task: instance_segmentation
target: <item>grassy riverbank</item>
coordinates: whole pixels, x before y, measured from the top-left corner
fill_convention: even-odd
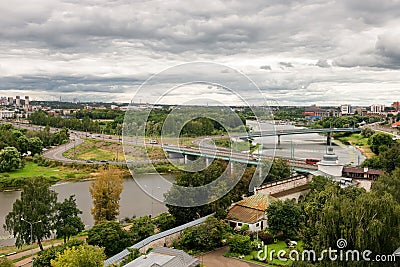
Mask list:
[[[34,162],[30,161],[26,161],[24,168],[20,169],[10,172],[0,173],[0,190],[17,189],[21,187],[25,184],[25,180],[30,177],[34,177],[41,176],[45,177],[49,182],[54,183],[59,182],[57,181],[78,180],[92,178],[94,177],[96,172],[97,172],[97,168],[92,166],[75,166],[71,165],[49,166],[41,166]]]
[[[351,145],[357,148],[366,158],[370,158],[375,155],[371,150],[370,147],[368,143],[368,138],[365,137],[360,134],[356,133],[352,133],[354,134],[341,136],[334,137],[339,140],[345,144]]]

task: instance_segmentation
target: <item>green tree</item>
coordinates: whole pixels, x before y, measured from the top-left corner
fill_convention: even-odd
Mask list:
[[[290,165],[289,164],[287,160],[282,158],[278,158],[273,160],[273,162],[269,172],[264,182],[269,182],[279,180],[290,177],[291,173]]]
[[[180,244],[183,248],[187,250],[202,251],[209,251],[222,246],[222,240],[226,233],[225,227],[224,223],[217,219],[213,217],[209,217],[204,223],[194,227],[188,228],[184,230],[181,237]]]
[[[342,238],[346,239],[347,243],[346,249],[350,250],[355,249],[361,251],[369,249],[375,254],[391,254],[396,248],[400,246],[400,228],[398,227],[400,220],[400,206],[393,198],[390,194],[386,193],[379,195],[373,191],[366,193],[365,191],[355,188],[340,188],[337,184],[327,186],[324,190],[320,192],[306,202],[304,208],[307,218],[303,229],[304,243],[305,248],[313,248],[318,253],[329,247],[336,247],[337,240]]]
[[[118,222],[114,221],[105,221],[95,225],[89,230],[87,242],[89,245],[93,245],[105,248],[104,252],[107,256],[111,256],[116,254],[135,243],[130,232],[126,231],[122,227]]]
[[[11,261],[4,257],[5,258],[0,258],[0,267],[13,267],[15,266],[12,261]]]
[[[43,144],[42,140],[38,137],[33,137],[28,139],[28,150],[31,151],[32,155],[39,154],[41,154],[43,149]]]
[[[119,205],[120,195],[123,189],[123,179],[121,174],[116,168],[112,167],[108,167],[108,169],[103,169],[97,177],[92,183],[89,190],[93,199],[93,203],[92,214],[94,218],[95,224],[105,220],[110,221],[115,220],[119,214]]]
[[[57,255],[63,252],[65,249],[80,246],[84,244],[84,241],[80,240],[71,240],[64,244],[63,244],[56,246],[51,246],[51,247],[39,252],[33,263],[33,267],[49,267],[51,264],[51,260],[52,260],[56,259]]]
[[[17,140],[17,147],[20,153],[27,153],[29,146],[29,142],[26,136],[24,135],[22,136],[20,136]]]
[[[250,236],[246,235],[241,235],[237,234],[228,240],[228,244],[232,253],[234,253],[242,255],[247,255],[251,253],[253,249],[252,242]]]
[[[14,147],[6,147],[0,151],[0,172],[6,172],[21,168],[22,164],[21,155],[19,151]]]
[[[17,199],[13,205],[13,209],[6,217],[4,228],[16,237],[16,244],[19,248],[24,244],[29,244],[31,241],[31,229],[28,222],[32,223],[32,241],[37,241],[41,250],[43,250],[42,241],[43,240],[51,236],[51,230],[53,230],[55,209],[57,201],[57,193],[49,188],[49,184],[44,177],[38,177],[34,178],[28,178],[25,185],[23,186],[20,199]]]
[[[149,216],[145,216],[135,219],[135,220],[131,226],[130,231],[135,240],[135,242],[138,242],[154,234],[155,226],[155,225],[152,220]]]
[[[367,138],[371,137],[374,133],[374,129],[373,131],[370,127],[364,127],[361,132],[361,135],[366,138]]]
[[[54,267],[102,267],[104,263],[106,257],[104,253],[104,249],[98,247],[87,245],[82,245],[77,247],[67,248],[64,252],[57,255],[56,259],[51,260],[51,266]]]
[[[393,143],[392,135],[380,132],[376,133],[369,138],[368,142],[370,146],[372,151],[376,154],[378,154],[387,150]]]
[[[270,204],[267,210],[267,214],[269,229],[272,234],[276,234],[282,231],[285,238],[293,239],[297,238],[299,229],[300,230],[304,215],[300,206],[295,203],[291,200],[287,200],[283,201],[279,200]]]
[[[383,175],[376,181],[372,184],[372,189],[377,195],[381,195],[381,196],[387,193],[391,194],[396,201],[400,204],[400,168],[398,168],[389,174],[387,173]]]
[[[163,213],[159,215],[153,220],[153,221],[156,226],[160,232],[162,232],[171,229],[176,226],[175,218],[170,214],[168,213]]]
[[[65,243],[71,236],[79,233],[84,230],[84,224],[81,219],[78,215],[83,213],[78,208],[76,202],[75,196],[71,195],[68,199],[66,199],[62,202],[58,202],[56,205],[56,210],[57,210],[56,214],[55,231],[56,229],[57,238],[63,238]]]

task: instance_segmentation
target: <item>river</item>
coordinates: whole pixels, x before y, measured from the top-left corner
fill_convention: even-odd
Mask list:
[[[314,158],[321,159],[325,153],[327,148],[326,141],[326,136],[323,136],[316,133],[309,133],[311,134],[282,135],[280,145],[277,145],[277,137],[267,137],[255,138],[254,142],[261,143],[262,145],[262,149],[261,153],[265,155],[280,157],[291,158],[293,153],[293,158],[304,160],[307,158]],[[338,156],[340,164],[346,164],[355,166],[361,164],[366,158],[356,149],[352,146],[343,144],[334,140],[333,145],[334,151]],[[292,125],[275,125],[272,127],[266,123],[260,125],[264,131],[269,131],[273,129],[277,132],[284,130],[289,130],[300,129]],[[257,122],[248,121],[247,124],[253,127],[257,132],[259,129]]]
[[[124,179],[124,188],[121,195],[120,206],[120,214],[119,218],[130,217],[134,216],[138,217],[152,214],[155,216],[168,210],[165,205],[149,197],[136,183],[133,179]],[[58,200],[61,201],[73,194],[76,196],[77,204],[82,213],[81,217],[87,228],[93,224],[93,219],[90,211],[92,206],[92,201],[89,189],[91,181],[81,181],[83,182],[63,183],[57,184],[51,187],[58,193]],[[0,201],[1,205],[0,210],[0,246],[13,245],[15,240],[11,239],[5,239],[5,236],[10,235],[2,227],[5,222],[5,218],[8,212],[12,210],[12,206],[16,199],[20,198],[20,191],[9,191],[7,192],[0,192]],[[147,184],[156,188],[157,180],[157,175],[148,174],[139,176],[138,179],[146,179]]]

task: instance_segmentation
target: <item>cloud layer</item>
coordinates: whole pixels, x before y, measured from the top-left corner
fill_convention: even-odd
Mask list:
[[[15,93],[34,95],[37,100],[61,96],[65,99],[129,101],[137,87],[151,75],[176,64],[193,61],[209,61],[221,63],[242,71],[257,83],[267,98],[274,99],[282,104],[300,105],[313,103],[334,105],[344,102],[367,105],[377,102],[387,104],[399,99],[392,98],[400,92],[399,72],[400,66],[399,26],[400,0],[383,0],[378,3],[373,0],[335,1],[315,0],[293,1],[284,0],[226,1],[131,1],[67,0],[63,1],[47,0],[15,0],[13,6],[6,2],[0,3],[0,87],[0,95],[11,95]]]

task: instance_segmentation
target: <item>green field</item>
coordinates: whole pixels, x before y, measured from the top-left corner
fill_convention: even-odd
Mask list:
[[[117,159],[122,162],[123,158],[123,152],[121,143],[106,141],[87,139],[85,139],[83,143],[76,147],[74,152],[73,148],[62,154],[67,158],[74,159],[75,156],[77,160],[99,160],[116,161]]]
[[[20,188],[25,184],[25,179],[30,177],[34,177],[41,176],[46,177],[48,181],[54,183],[61,180],[75,180],[89,178],[93,177],[92,172],[96,171],[89,167],[76,168],[68,166],[50,166],[48,167],[42,166],[30,161],[25,162],[24,168],[9,172],[0,173],[0,190]]]
[[[360,149],[363,154],[368,158],[369,158],[375,155],[371,150],[369,145],[368,142],[368,138],[363,137],[361,134],[354,133],[352,134],[347,136],[337,137],[339,138],[337,139],[346,144],[350,144],[357,147],[359,149]]]

